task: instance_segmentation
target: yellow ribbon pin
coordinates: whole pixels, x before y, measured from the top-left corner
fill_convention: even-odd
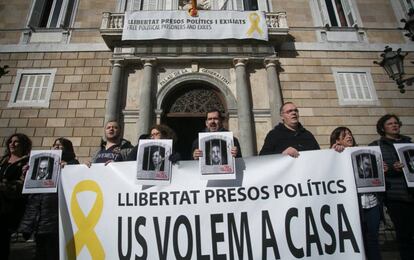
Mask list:
[[[263,32],[259,26],[260,20],[260,16],[256,13],[251,13],[249,16],[249,20],[251,24],[251,25],[247,32],[247,35],[250,36],[252,35],[254,31],[257,31],[261,36],[263,33]]]
[[[90,253],[92,259],[97,260],[105,259],[105,252],[94,230],[95,225],[97,224],[102,212],[103,206],[103,194],[98,184],[91,180],[86,180],[78,183],[75,187],[72,193],[71,200],[71,211],[74,221],[79,229],[74,236],[69,242],[66,247],[69,260],[76,259],[83,247],[86,246]],[[96,199],[92,208],[87,216],[84,215],[79,205],[76,195],[84,191],[91,191],[96,193]]]

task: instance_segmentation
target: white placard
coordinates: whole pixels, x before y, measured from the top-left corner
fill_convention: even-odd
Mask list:
[[[26,175],[22,193],[55,193],[57,190],[60,172],[60,164],[62,152],[61,150],[34,150],[30,152],[29,169]]]

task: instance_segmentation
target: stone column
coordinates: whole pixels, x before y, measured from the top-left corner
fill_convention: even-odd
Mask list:
[[[238,123],[239,127],[240,139],[239,139],[243,155],[244,156],[252,156],[256,154],[255,142],[256,140],[254,133],[254,124],[252,112],[252,106],[251,95],[247,78],[246,65],[249,59],[243,58],[235,58],[234,61],[236,76],[237,103],[238,113]]]
[[[266,68],[267,78],[267,83],[269,99],[269,104],[271,116],[271,121],[273,126],[277,124],[280,120],[280,115],[279,110],[283,102],[282,94],[280,85],[279,76],[277,70],[277,66],[279,65],[278,58],[267,58],[264,62]]]
[[[147,134],[152,124],[152,118],[154,109],[153,106],[153,87],[152,85],[154,77],[154,67],[157,59],[143,59],[143,68],[144,74],[142,82],[140,86],[139,101],[139,108],[138,131],[138,137],[142,134]]]
[[[122,66],[122,61],[120,60],[113,60],[112,63],[113,64],[111,81],[108,93],[106,108],[105,117],[105,124],[109,121],[114,120],[118,121],[119,119],[119,114],[121,90]]]

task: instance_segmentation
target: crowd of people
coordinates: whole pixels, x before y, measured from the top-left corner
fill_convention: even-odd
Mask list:
[[[22,233],[24,238],[28,239],[34,234],[36,245],[36,259],[58,259],[59,252],[58,235],[58,198],[56,193],[23,195],[22,190],[25,175],[28,170],[28,164],[32,143],[28,136],[17,133],[10,136],[6,141],[5,155],[0,159],[0,259],[8,259],[9,254],[11,234],[15,232]],[[403,260],[414,259],[414,221],[410,221],[414,213],[414,193],[408,188],[403,175],[403,167],[409,167],[401,162],[393,145],[397,143],[411,143],[411,138],[400,134],[401,122],[396,115],[388,114],[383,116],[378,120],[376,128],[380,138],[369,145],[380,146],[383,158],[386,188],[386,193],[364,193],[359,195],[360,213],[365,246],[365,253],[368,259],[381,259],[378,235],[380,221],[383,217],[383,205],[387,207],[390,217],[394,225],[401,258]],[[300,152],[320,149],[318,142],[310,131],[306,130],[299,120],[299,110],[293,102],[287,102],[279,109],[282,122],[275,126],[266,136],[260,155],[277,154],[282,154],[296,158],[300,156]],[[102,141],[98,150],[86,164],[90,167],[94,163],[107,163],[122,161],[132,161],[137,159],[138,145],[134,146],[128,141],[122,138],[122,130],[120,124],[116,121],[110,121],[105,124],[104,131],[105,140]],[[341,152],[348,147],[358,146],[351,131],[348,127],[337,127],[330,136],[330,147],[336,151]],[[71,140],[64,138],[57,138],[51,148],[62,150],[61,166],[68,164],[78,164]],[[205,132],[216,132],[229,131],[223,127],[224,118],[221,111],[214,109],[206,113]],[[172,139],[174,144],[177,138],[173,130],[165,125],[155,125],[150,130],[150,134],[143,135],[138,139]],[[154,166],[162,164],[167,159],[174,163],[180,160],[180,155],[173,151],[169,158],[163,158],[156,150],[151,156]],[[212,143],[210,151],[204,151],[208,154],[212,165],[221,162],[221,145]],[[192,157],[196,160],[203,156],[203,152],[198,146],[198,140],[194,140],[192,147]],[[234,145],[231,149],[231,156],[236,157],[242,157],[242,153],[238,139],[234,137]]]

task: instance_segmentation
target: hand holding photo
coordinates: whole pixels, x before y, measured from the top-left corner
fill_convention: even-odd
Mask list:
[[[398,154],[401,163],[404,165],[403,170],[406,182],[408,187],[414,187],[414,144],[406,143],[408,144],[394,144],[394,146]]]

